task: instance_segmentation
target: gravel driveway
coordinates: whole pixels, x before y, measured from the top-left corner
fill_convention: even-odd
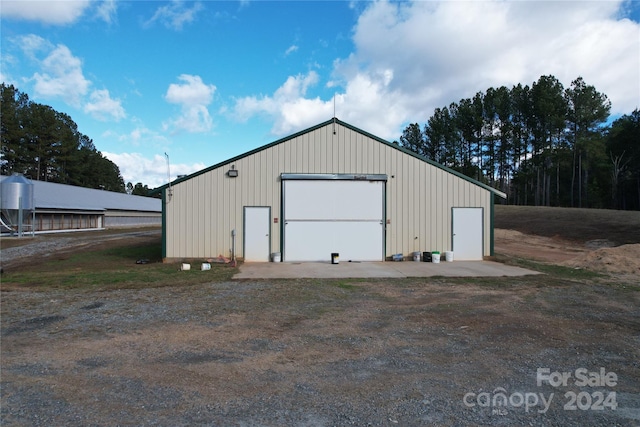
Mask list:
[[[432,426],[500,425],[563,426],[636,426],[640,424],[640,304],[638,292],[619,286],[567,282],[561,286],[545,286],[543,276],[515,278],[479,279],[414,279],[237,281],[194,286],[105,291],[2,292],[2,410],[2,426]],[[592,382],[583,384],[582,375]]]

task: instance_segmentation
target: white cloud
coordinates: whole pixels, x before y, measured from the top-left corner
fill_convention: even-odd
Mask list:
[[[155,155],[150,159],[139,153],[119,153],[101,152],[104,156],[116,164],[119,168],[124,181],[133,183],[134,185],[139,182],[151,188],[155,188],[168,183],[168,170],[165,156]],[[184,164],[172,164],[170,165],[171,175],[171,180],[175,180],[178,175],[190,174],[205,168],[204,163]]]
[[[378,1],[367,4],[353,29],[354,52],[349,56],[335,61],[333,71],[325,87],[336,91],[336,116],[386,139],[396,139],[408,122],[425,122],[435,108],[445,106],[491,87],[510,86],[520,83],[530,85],[543,75],[554,74],[566,87],[579,76],[612,99],[612,114],[626,114],[638,107],[640,86],[640,23],[618,17],[625,4],[622,0],[587,2],[559,1],[486,1],[430,1],[398,2]],[[271,95],[254,96],[237,99],[232,109],[237,119],[245,120],[254,115],[266,115],[274,121],[272,133],[282,135],[332,117],[333,101],[307,97],[305,89],[318,83],[319,77],[310,73],[306,76],[291,77]]]
[[[389,85],[379,85],[371,89],[376,90],[382,103],[377,106],[384,113],[367,120],[374,124],[386,115],[396,113],[399,122],[425,120],[434,109],[473,95],[490,87],[509,86],[519,83],[530,84],[543,75],[552,74],[567,86],[579,75],[613,100],[613,113],[628,113],[638,104],[640,61],[640,24],[615,18],[622,1],[594,2],[505,2],[501,1],[389,3],[384,1],[373,3],[362,13],[354,30],[355,54],[336,64],[336,73],[346,84],[347,92],[354,79],[379,74],[381,70],[393,70],[393,79]],[[350,108],[361,103],[359,98],[348,98]]]
[[[145,128],[135,128],[131,133],[127,135],[123,135],[119,137],[119,140],[131,145],[136,146],[140,145],[141,141],[145,135],[149,134],[151,132]]]
[[[182,74],[177,78],[185,84],[170,84],[166,96],[167,101],[171,103],[182,104],[209,104],[212,100],[213,94],[215,91],[215,86],[211,85],[205,85],[200,77],[186,74]]]
[[[314,70],[305,75],[290,76],[282,86],[276,90],[272,96],[248,97],[237,99],[232,113],[238,121],[244,121],[254,115],[266,115],[275,122],[270,132],[276,136],[282,136],[308,127],[333,117],[334,99],[324,101],[317,97],[312,99],[306,97],[307,90],[318,83],[319,77]],[[394,129],[407,113],[403,107],[396,104],[394,100],[398,95],[388,88],[395,77],[391,68],[374,73],[357,73],[348,77],[344,94],[336,94],[335,104],[337,117],[358,126],[365,120],[367,130],[379,136],[389,138],[395,137],[395,133],[391,133],[389,129]],[[332,82],[328,84],[329,88],[333,86]]]
[[[203,9],[202,4],[198,2],[194,3],[192,8],[187,8],[184,1],[180,0],[172,0],[169,4],[158,8],[154,14],[146,23],[147,27],[156,22],[160,22],[166,27],[177,31],[182,30],[183,26],[194,21],[197,13]]]
[[[138,118],[132,117],[131,121],[136,127],[128,133],[124,134],[120,134],[112,130],[108,130],[101,135],[104,138],[114,138],[119,142],[129,146],[140,146],[146,144],[150,144],[156,147],[156,151],[164,150],[167,148],[159,148],[168,146],[170,142],[166,135],[163,133],[152,130],[143,125]]]
[[[96,9],[96,16],[104,21],[108,24],[112,24],[115,19],[117,11],[117,0],[102,0]]]
[[[292,53],[296,52],[299,48],[297,45],[291,45],[285,52],[285,56],[287,56],[291,54]]]
[[[65,0],[51,0],[43,1],[21,0],[3,0],[0,9],[1,18],[8,18],[35,21],[39,21],[46,24],[59,25],[72,24],[81,17],[90,4],[90,0],[75,0],[71,1]]]
[[[183,83],[171,83],[165,96],[167,102],[180,105],[181,109],[181,113],[178,118],[170,120],[165,126],[167,129],[172,127],[177,130],[181,129],[190,132],[205,132],[212,128],[213,123],[207,107],[212,102],[216,87],[212,85],[205,84],[200,77],[186,74],[182,74],[177,78]]]
[[[91,82],[84,77],[82,69],[82,64],[81,60],[73,55],[67,46],[59,45],[41,62],[42,73],[35,73],[33,77],[35,81],[34,89],[36,96],[49,97],[59,97],[63,99],[68,103],[76,107],[80,105],[81,100],[87,93]]]
[[[121,104],[120,100],[111,98],[108,90],[103,89],[93,91],[90,96],[90,101],[85,104],[84,111],[96,118],[103,121],[111,118],[117,121],[126,117],[125,111]]]
[[[40,69],[28,80],[34,81],[33,94],[36,98],[41,97],[46,99],[59,98],[75,108],[83,108],[84,112],[99,120],[106,121],[111,119],[117,121],[127,116],[120,100],[111,98],[108,89],[94,90],[89,94],[92,82],[84,76],[82,60],[74,55],[66,45],[55,46],[45,39],[39,36],[31,34],[25,36],[17,37],[14,41],[30,60],[34,61]]]
[[[13,40],[18,47],[22,50],[29,59],[33,60],[37,60],[37,54],[43,51],[51,51],[54,47],[50,42],[43,38],[37,35],[33,34],[22,36],[17,37]]]
[[[319,98],[309,99],[305,97],[308,89],[318,83],[318,75],[314,70],[305,75],[290,76],[281,87],[276,90],[272,96],[263,96],[259,97],[253,96],[236,99],[232,114],[238,121],[245,121],[254,115],[266,115],[275,122],[271,131],[275,135],[283,135],[327,119],[331,118],[333,101],[324,102]]]
[[[303,76],[299,75],[296,77],[289,77],[285,83],[275,92],[275,98],[280,100],[289,101],[300,96],[304,96],[309,88],[317,84],[318,82],[318,74],[314,71],[312,71]]]
[[[400,101],[403,95],[389,87],[393,80],[393,72],[389,70],[383,70],[377,73],[361,73],[352,77],[348,82],[344,94],[336,95],[336,116],[345,121],[367,130],[373,134],[386,139],[392,140],[398,137],[397,128],[406,118],[412,114],[408,106]]]

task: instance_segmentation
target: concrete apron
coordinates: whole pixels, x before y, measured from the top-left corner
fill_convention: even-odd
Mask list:
[[[436,263],[403,261],[401,262],[341,262],[335,265],[328,262],[285,262],[245,263],[241,265],[239,273],[233,276],[233,279],[278,279],[301,278],[396,278],[440,276],[449,277],[491,277],[532,275],[541,273],[521,268],[490,261],[460,261]]]

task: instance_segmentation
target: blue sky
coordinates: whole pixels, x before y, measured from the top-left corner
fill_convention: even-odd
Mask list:
[[[140,182],[154,188],[167,182],[165,152],[169,155],[172,176],[191,173],[334,117],[334,98],[337,118],[392,142],[410,122],[424,124],[434,109],[499,85],[530,84],[542,75],[553,74],[567,87],[578,75],[611,98],[613,115],[627,114],[640,106],[640,1],[510,1],[506,0],[392,2],[388,1],[121,1],[111,0],[19,1],[3,0],[0,6],[1,65],[0,77],[37,101],[69,114],[82,132],[92,138],[97,149],[118,165],[125,182]]]

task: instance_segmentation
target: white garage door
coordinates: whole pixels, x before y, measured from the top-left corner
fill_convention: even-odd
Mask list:
[[[283,180],[284,218],[284,247],[283,260],[288,261],[331,261],[331,253],[339,253],[339,261],[380,261],[384,259],[383,247],[384,237],[384,181],[341,180]]]
[[[454,258],[457,260],[483,260],[483,208],[453,208],[453,246]]]

